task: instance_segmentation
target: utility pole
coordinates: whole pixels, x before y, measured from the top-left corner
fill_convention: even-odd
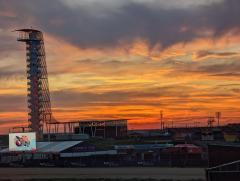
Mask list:
[[[163,130],[164,129],[163,116],[163,111],[161,109],[160,114],[160,129]]]
[[[196,121],[194,123],[194,127],[197,127],[195,128],[199,127],[200,122]]]
[[[221,112],[216,112],[215,115],[217,120],[218,128],[220,125]]]
[[[209,117],[208,120],[208,127],[212,128],[213,126],[214,121],[215,123],[214,117]]]

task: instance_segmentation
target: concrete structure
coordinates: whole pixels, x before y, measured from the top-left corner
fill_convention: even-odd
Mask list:
[[[57,133],[64,133],[87,134],[91,137],[113,138],[126,137],[128,132],[127,125],[127,120],[125,119],[116,119],[112,120],[77,120],[65,122],[57,122],[49,123],[55,128],[54,132]]]

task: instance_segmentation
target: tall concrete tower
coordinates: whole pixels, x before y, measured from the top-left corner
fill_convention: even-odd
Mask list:
[[[37,30],[31,29],[19,29],[18,32],[19,32],[18,41],[26,43],[26,53],[27,73],[27,77],[28,105],[29,111],[28,115],[29,127],[32,131],[36,132],[37,139],[42,139],[44,125],[50,122],[52,118],[50,95],[48,85],[48,78],[46,62],[43,36],[42,32]]]

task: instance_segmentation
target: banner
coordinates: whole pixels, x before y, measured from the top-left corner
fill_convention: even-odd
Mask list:
[[[36,133],[34,132],[30,132],[26,133],[10,133],[9,136],[9,151],[35,151],[36,149]]]

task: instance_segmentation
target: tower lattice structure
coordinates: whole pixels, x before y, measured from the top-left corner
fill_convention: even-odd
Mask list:
[[[47,69],[45,52],[43,35],[41,31],[32,29],[20,29],[16,31],[20,32],[19,33],[18,41],[26,43],[26,52],[27,74],[28,106],[29,110],[28,115],[29,128],[36,133],[38,139],[42,138],[43,133],[44,125],[46,125],[52,121],[52,117],[50,97],[49,89],[48,84],[48,76]]]

